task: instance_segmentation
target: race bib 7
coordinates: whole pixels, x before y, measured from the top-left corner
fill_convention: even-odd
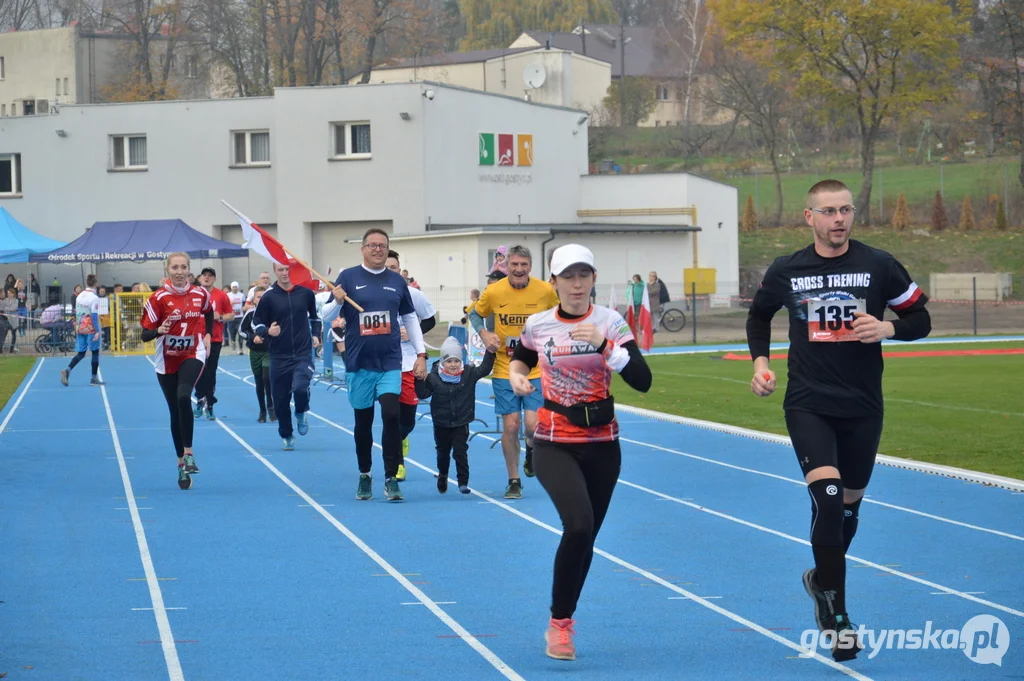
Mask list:
[[[391,335],[391,320],[389,311],[368,311],[359,313],[359,332],[361,336]]]
[[[854,333],[852,326],[855,319],[855,312],[865,312],[866,302],[862,299],[832,299],[828,300],[812,299],[807,302],[808,339],[812,342],[851,342],[859,340]]]

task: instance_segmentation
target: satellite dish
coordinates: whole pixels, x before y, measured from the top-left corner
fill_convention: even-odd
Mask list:
[[[525,84],[528,88],[534,89],[539,88],[543,85],[546,79],[546,71],[543,65],[539,64],[531,64],[524,69],[523,76]]]

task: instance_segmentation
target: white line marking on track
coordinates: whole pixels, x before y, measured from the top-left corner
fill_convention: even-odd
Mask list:
[[[766,477],[806,487],[806,483],[801,480],[731,464],[724,462],[641,441],[620,437],[621,441],[712,464],[736,470]],[[1019,541],[1024,541],[1024,537],[1000,531],[931,514],[865,497],[864,502],[954,525]]]
[[[1024,618],[1024,612],[1019,610],[977,597],[969,593],[956,590],[883,565],[847,554],[847,560],[859,563],[865,566],[877,569],[882,571],[965,599]],[[811,546],[809,541],[708,508],[691,502],[687,502],[646,487],[629,482],[620,478],[619,483],[646,493],[668,499],[677,503],[714,516],[740,524],[806,546]]]
[[[286,476],[223,422],[218,420],[218,424],[253,456],[257,459],[296,494],[304,500],[350,541],[430,610],[435,616],[506,678],[515,681],[525,681],[522,677],[453,618],[367,544]],[[321,418],[312,412],[308,412],[312,417]]]
[[[121,477],[131,515],[132,522],[150,596],[170,681],[184,681],[184,677],[162,593],[156,576],[156,572],[141,519],[124,458],[105,385],[101,385],[101,394],[114,447],[118,460]],[[98,375],[102,381],[102,370]]]
[[[21,392],[2,423],[0,423],[0,434],[2,434],[27,393],[43,365],[45,358],[40,358],[35,369],[24,388]]]
[[[620,436],[620,441],[629,443],[731,469],[774,479],[806,487],[806,483],[801,480],[741,466],[706,457],[688,453],[654,444]],[[873,499],[866,496],[864,502],[946,523],[1019,541],[1024,541],[1024,536],[1017,535],[960,521]],[[494,406],[488,403],[476,399],[476,403],[486,406]],[[493,441],[494,439],[481,434],[480,437]]]
[[[810,657],[859,681],[871,681],[870,678],[787,639],[747,619],[679,587],[648,571],[595,547],[594,552],[622,567],[641,575],[654,582],[694,601],[707,608],[763,635],[801,654]],[[522,512],[510,505],[483,495],[474,489],[472,493],[483,500],[550,532],[561,536],[561,531]],[[352,435],[352,431],[309,410],[308,415]],[[434,470],[407,457],[406,463],[411,464],[433,475]],[[375,442],[374,447],[381,448]]]

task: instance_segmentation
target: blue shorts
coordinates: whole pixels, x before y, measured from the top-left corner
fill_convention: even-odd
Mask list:
[[[94,334],[76,334],[76,338],[75,349],[76,353],[81,352],[91,351],[95,352],[100,350],[100,340],[93,340]]]
[[[348,371],[346,375],[348,385],[349,401],[354,410],[365,409],[373,407],[377,399],[384,394],[400,395],[402,380],[400,370],[386,371],[382,372],[369,370]]]
[[[519,413],[523,411],[538,411],[543,405],[543,398],[540,378],[529,380],[536,390],[526,397],[520,397],[515,394],[508,379],[493,378],[492,384],[495,400],[495,414],[499,416]]]

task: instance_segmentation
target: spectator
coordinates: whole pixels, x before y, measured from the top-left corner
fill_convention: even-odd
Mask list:
[[[490,270],[490,273],[498,272],[507,275],[507,266],[506,262],[507,246],[502,245],[497,248],[494,258],[494,261]]]

